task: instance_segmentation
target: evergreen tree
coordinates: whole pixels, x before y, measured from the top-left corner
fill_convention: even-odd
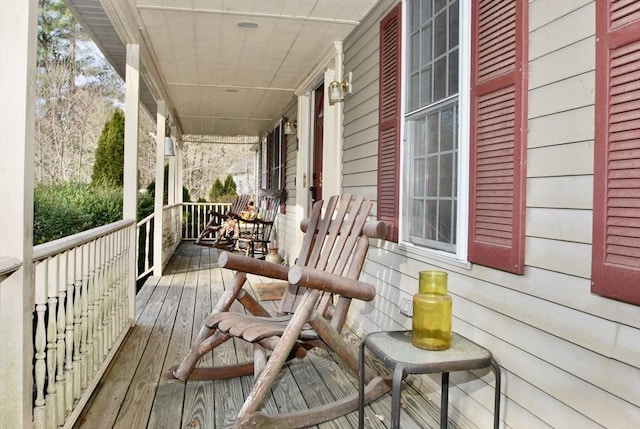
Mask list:
[[[229,174],[226,178],[224,184],[224,193],[226,194],[230,194],[235,195],[237,186],[231,174]]]
[[[98,141],[92,177],[92,184],[98,186],[123,187],[124,151],[124,117],[123,113],[120,109],[116,109],[111,118],[105,125]]]
[[[224,186],[222,182],[221,182],[219,178],[216,178],[209,192],[209,200],[213,202],[217,202],[224,193]]]

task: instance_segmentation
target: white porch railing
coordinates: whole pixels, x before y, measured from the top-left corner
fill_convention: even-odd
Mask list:
[[[195,240],[199,236],[209,219],[209,211],[212,210],[222,213],[226,212],[231,207],[231,203],[183,203],[183,230],[182,239]]]
[[[137,269],[136,280],[139,280],[148,274],[153,270],[153,240],[152,242],[154,220],[155,214],[153,213],[137,223],[137,238],[138,248]]]
[[[135,233],[135,222],[131,220],[117,222],[34,247],[33,255],[35,295],[34,322],[34,394],[33,416],[35,428],[70,427],[76,420],[130,327],[128,311],[128,287],[135,287],[128,279],[129,268],[130,236]]]
[[[137,270],[138,279],[153,270],[153,214],[137,224],[132,220],[120,221],[34,247],[33,256],[34,297],[33,318],[33,427],[37,429],[65,427],[72,427],[119,347],[130,327],[129,314],[129,288],[136,286],[129,281],[130,270]],[[208,212],[212,209],[224,213],[231,204],[185,203],[163,207],[163,253],[168,260],[182,239],[196,239],[209,219]],[[21,266],[21,262],[13,258],[0,258],[0,285]],[[138,237],[138,267],[130,267],[129,254],[137,249],[130,249],[132,233]]]

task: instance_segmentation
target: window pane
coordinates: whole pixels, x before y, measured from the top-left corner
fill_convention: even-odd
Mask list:
[[[450,151],[454,149],[454,135],[456,132],[456,126],[453,107],[442,110],[440,118],[441,118],[440,147],[440,151]]]
[[[450,50],[457,49],[459,41],[458,29],[459,25],[459,17],[458,4],[456,1],[450,8],[448,13],[449,23],[448,27],[449,31],[449,40],[448,49]]]
[[[432,102],[432,95],[431,91],[432,85],[432,78],[431,69],[432,68],[428,67],[422,71],[421,76],[420,100],[417,106],[422,106],[431,102]]]
[[[422,0],[418,9],[415,0],[408,9],[411,31],[407,34],[409,70],[407,81],[407,129],[405,157],[403,161],[407,178],[403,190],[403,239],[418,245],[455,253],[457,216],[458,102],[457,96],[459,88],[458,69],[459,35],[458,0]],[[415,20],[419,9],[419,22]],[[416,37],[416,28],[421,36]]]
[[[428,157],[427,166],[427,186],[428,184],[427,196],[435,198],[438,197],[438,188],[439,160],[437,155],[432,155]]]
[[[449,82],[448,95],[456,94],[458,91],[458,50],[454,50],[456,51],[451,52],[449,56],[449,60],[448,75]]]
[[[421,44],[419,53],[421,57],[421,65],[423,66],[432,62],[433,55],[432,54],[432,27],[430,21],[421,31],[421,38],[420,40]]]
[[[452,232],[451,223],[452,225],[451,218],[452,212],[451,201],[447,200],[442,200],[439,205],[438,228],[438,240],[446,243],[453,244]]]
[[[434,102],[440,100],[444,99],[447,95],[447,70],[446,57],[442,57],[435,62],[434,69]]]
[[[441,56],[446,52],[448,44],[447,41],[447,23],[448,23],[446,11],[441,13],[435,17],[434,52],[434,56]]]

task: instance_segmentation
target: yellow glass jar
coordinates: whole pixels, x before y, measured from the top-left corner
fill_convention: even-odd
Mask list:
[[[443,350],[449,348],[451,343],[452,321],[452,299],[447,293],[447,273],[440,271],[420,271],[419,276],[419,292],[414,295],[413,299],[412,342],[414,346],[429,350]]]

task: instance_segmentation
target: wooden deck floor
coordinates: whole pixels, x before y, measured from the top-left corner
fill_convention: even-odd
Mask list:
[[[138,295],[136,306],[136,323],[77,423],[75,428],[176,428],[231,428],[238,412],[251,388],[252,377],[211,382],[181,382],[165,379],[164,374],[184,356],[203,319],[208,314],[233,273],[217,266],[218,250],[183,242],[169,262],[164,276],[148,279]],[[357,391],[356,379],[343,371],[330,354],[319,350],[302,360],[294,360],[285,367],[279,383],[265,402],[265,411],[271,413],[306,409]],[[402,428],[422,428],[439,427],[439,397],[436,393],[420,394],[409,384],[403,391]],[[229,341],[206,357],[204,364],[220,364],[247,360],[250,350],[244,343]],[[365,428],[389,428],[391,401],[389,394],[367,407]],[[357,428],[357,416],[355,412],[341,418],[322,424],[319,428]],[[475,429],[475,426],[462,417],[450,405],[450,427]],[[269,280],[250,276],[249,283]],[[356,342],[353,334],[345,333]]]

